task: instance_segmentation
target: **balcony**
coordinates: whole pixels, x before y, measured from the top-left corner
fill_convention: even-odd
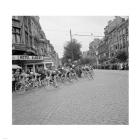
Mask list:
[[[15,27],[20,28],[20,21],[17,21],[13,20],[12,22],[12,26]]]
[[[35,49],[32,47],[30,47],[22,43],[13,43],[12,46],[12,51],[16,53],[17,51],[17,53],[20,52],[24,54],[24,53],[32,55],[37,55],[37,53],[36,49]]]

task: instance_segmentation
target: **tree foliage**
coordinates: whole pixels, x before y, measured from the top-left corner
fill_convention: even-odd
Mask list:
[[[124,52],[119,52],[116,57],[120,62],[126,62],[128,58],[128,54],[127,53],[123,51]]]
[[[77,42],[78,41],[74,39],[74,40],[71,41],[73,42],[69,41],[68,41],[64,47],[64,53],[62,61],[62,63],[65,63],[69,61],[69,58],[72,62],[73,61],[80,59],[81,57],[82,52],[81,51],[81,44]]]
[[[89,64],[94,64],[92,63],[96,60],[89,57],[85,57],[80,59],[80,64],[84,64],[82,65]]]

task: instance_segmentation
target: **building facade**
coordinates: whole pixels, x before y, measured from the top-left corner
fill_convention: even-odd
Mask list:
[[[128,35],[129,27],[129,19],[125,19],[121,17],[118,17],[117,15],[113,21],[109,21],[107,26],[106,26],[104,30],[105,38],[104,36],[107,47],[108,45],[109,53],[109,60],[111,60],[117,56],[118,52],[123,51],[127,53],[128,55],[129,51],[128,52],[129,44],[129,33]]]
[[[51,44],[49,40],[47,40],[44,32],[43,31],[39,22],[39,17],[37,16],[13,16],[12,19],[12,51],[13,59],[12,63],[15,64],[17,64],[23,67],[29,64],[29,66],[32,62],[33,64],[38,63],[43,63],[44,61],[44,57],[48,58],[48,63],[50,62],[54,64],[56,63],[54,58],[58,56],[54,49],[53,45]],[[37,56],[39,57],[22,57],[24,56]],[[47,61],[47,59],[45,59],[46,63]],[[36,58],[37,59],[34,59],[32,58]]]
[[[99,46],[97,50],[98,52],[98,60],[99,64],[98,62],[99,65],[103,65],[107,63],[109,56],[109,50],[105,40],[104,41],[104,37],[100,42]]]
[[[100,43],[99,44],[98,49],[97,47],[98,59],[99,65],[109,65],[113,63],[118,63],[117,59],[116,58],[117,54],[121,52],[125,52],[128,56],[129,52],[129,36],[128,32],[129,28],[129,19],[125,19],[121,17],[117,16],[116,16],[114,20],[108,22],[108,24],[104,29],[104,37]]]

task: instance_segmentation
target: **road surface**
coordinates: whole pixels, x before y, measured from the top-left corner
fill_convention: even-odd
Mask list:
[[[35,90],[29,91],[28,93],[21,95],[17,95],[14,93],[12,97],[12,123],[18,125],[32,125],[61,124],[111,124],[109,125],[116,124],[128,124],[128,71],[99,70],[95,70],[95,79],[93,80],[83,79],[79,79],[79,81],[75,81],[72,83],[66,83],[62,85],[56,89],[51,87],[47,88],[43,88]]]

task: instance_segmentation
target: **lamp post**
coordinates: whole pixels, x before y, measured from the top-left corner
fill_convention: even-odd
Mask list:
[[[72,37],[71,28],[70,30],[70,39],[72,43]]]
[[[72,44],[72,33],[70,28],[70,38]],[[72,62],[74,60],[74,56],[73,51],[72,49]]]

